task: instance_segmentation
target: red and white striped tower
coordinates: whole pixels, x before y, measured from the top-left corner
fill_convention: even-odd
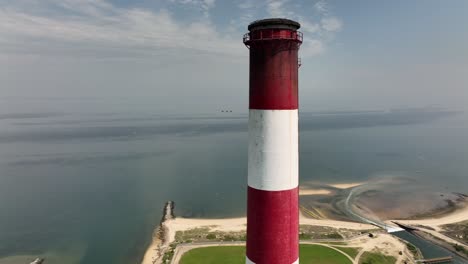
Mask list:
[[[247,221],[247,264],[299,264],[299,247],[298,230],[299,226],[298,193],[298,51],[302,41],[302,34],[297,31],[300,27],[299,23],[286,19],[266,19],[252,22],[248,27],[249,32],[244,37],[244,43],[250,50],[249,128],[248,167],[248,198]]]

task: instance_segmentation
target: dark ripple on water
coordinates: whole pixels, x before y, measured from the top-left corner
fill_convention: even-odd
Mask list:
[[[212,134],[230,132],[241,132],[247,130],[247,118],[241,117],[221,118],[211,117],[209,118],[180,118],[178,124],[161,122],[161,119],[147,119],[156,121],[156,124],[115,125],[111,126],[78,126],[80,121],[59,121],[62,122],[70,122],[76,125],[75,127],[43,127],[37,128],[30,126],[28,130],[23,130],[12,132],[6,132],[0,133],[0,143],[23,142],[43,142],[77,140],[96,139],[127,140],[137,138],[146,138],[161,135],[194,136],[205,134]],[[344,129],[386,126],[396,126],[431,122],[446,117],[457,114],[459,112],[449,111],[437,111],[435,112],[418,111],[414,112],[379,112],[344,114],[301,114],[300,125],[300,131]],[[19,118],[30,118],[35,115],[29,114],[24,115],[16,115]],[[48,121],[44,122],[35,122],[39,125],[47,124]],[[117,119],[108,119],[109,123],[114,121]],[[203,122],[195,122],[198,120],[203,120]],[[44,117],[39,114],[36,117]]]
[[[50,157],[48,154],[46,158],[40,158],[42,157],[32,159],[27,157],[26,155],[26,159],[22,159],[15,161],[6,163],[10,166],[21,166],[42,165],[46,165],[50,164],[57,165],[72,165],[95,164],[100,164],[104,162],[116,162],[136,160],[156,157],[169,154],[171,152],[145,152],[143,153],[130,153],[103,155],[93,155],[89,153],[82,155],[70,154],[70,156],[64,155],[54,155],[54,157]]]

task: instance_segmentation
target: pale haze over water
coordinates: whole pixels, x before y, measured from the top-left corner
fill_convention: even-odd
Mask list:
[[[159,221],[163,204],[168,200],[175,200],[177,215],[203,217],[228,217],[245,215],[245,204],[247,149],[247,116],[243,113],[223,113],[164,115],[149,111],[130,111],[131,107],[118,111],[58,111],[53,101],[45,101],[43,111],[3,111],[0,117],[0,257],[15,255],[51,255],[50,263],[133,263],[143,254],[150,239],[152,230]],[[300,113],[300,173],[301,183],[312,180],[326,183],[360,181],[376,177],[403,176],[415,179],[415,183],[437,191],[468,192],[468,119],[466,114],[433,109],[429,111],[388,111],[372,112]]]

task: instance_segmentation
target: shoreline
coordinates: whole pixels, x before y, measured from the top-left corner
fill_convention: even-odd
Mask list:
[[[145,252],[143,260],[140,264],[161,264],[165,252],[170,248],[170,244],[174,242],[177,231],[185,231],[200,228],[207,228],[211,231],[232,232],[246,231],[246,217],[210,219],[204,218],[186,218],[174,216],[166,219],[163,219],[159,226],[155,229],[154,234],[161,233],[159,237],[153,235],[153,239]],[[417,220],[387,220],[383,222],[390,224],[394,221],[408,225],[417,225],[428,226],[434,229],[441,236],[446,237],[440,233],[443,225],[457,223],[468,220],[468,204],[462,208],[440,217],[429,217]],[[374,230],[379,228],[373,225],[349,221],[345,221],[326,219],[315,219],[306,217],[300,209],[299,222],[300,225],[320,226],[339,229],[360,230]],[[333,190],[327,189],[326,187],[310,188],[300,188],[300,195],[328,195],[333,194]],[[364,182],[356,182],[352,183],[346,183],[328,184],[327,186],[337,189],[349,189],[366,183]]]
[[[167,234],[170,232],[166,224],[169,221],[175,219],[173,211],[174,207],[174,202],[168,201],[165,205],[163,211],[163,216],[161,220],[159,225],[153,230],[152,240],[146,250],[141,263],[144,264],[153,264],[161,262],[165,252],[170,243],[169,242]]]
[[[299,195],[301,196],[314,195],[330,195],[335,193],[336,191],[335,189],[343,190],[356,187],[365,184],[365,182],[352,182],[348,183],[342,183],[326,184],[322,186],[312,187],[307,187],[306,183],[305,186],[300,186],[299,189]]]
[[[426,240],[447,250],[461,257],[462,258],[467,259],[468,255],[462,253],[455,249],[453,245],[457,245],[463,248],[468,252],[468,245],[449,236],[443,233],[445,231],[443,226],[451,224],[455,224],[463,222],[468,221],[468,205],[463,208],[455,211],[451,213],[441,217],[435,217],[417,220],[389,220],[385,222],[392,222],[402,224],[415,229],[415,230],[409,232],[420,238]]]
[[[153,240],[148,247],[141,264],[158,264],[162,263],[162,258],[171,243],[175,241],[175,236],[178,231],[185,231],[200,228],[207,228],[211,231],[234,232],[245,231],[246,229],[247,217],[213,219],[191,218],[175,217],[164,221],[156,228],[155,233],[159,233],[160,230],[163,238],[157,236],[153,236]],[[353,230],[374,230],[379,228],[369,224],[353,222],[322,219],[319,220],[308,218],[300,212],[299,223],[301,225],[319,226]]]
[[[212,231],[233,232],[244,231],[246,228],[246,217],[213,219],[191,218],[176,217],[165,221],[163,225],[166,229],[165,236],[166,242],[163,244],[167,247],[173,242],[175,241],[175,236],[178,231],[185,231],[197,228],[208,228]],[[300,211],[299,225],[306,225],[330,227],[340,229],[363,230],[371,230],[376,229],[378,227],[368,224],[346,221],[341,221],[325,219],[321,219],[319,220],[305,217]],[[468,207],[461,210],[437,219],[430,218],[419,220],[407,220],[410,221],[418,221],[431,223],[441,221],[442,225],[452,223],[457,223],[468,219]],[[153,241],[146,251],[142,264],[159,264],[161,259],[155,256],[155,249],[161,245],[156,242],[158,241]],[[401,220],[397,220],[398,222],[402,222]]]
[[[452,224],[462,222],[468,220],[468,205],[465,205],[464,207],[453,212],[440,217],[430,217],[421,219],[417,219],[405,220],[406,219],[386,220],[385,223],[398,222],[407,225],[417,225],[428,226],[435,229],[435,231],[441,231],[443,225]]]

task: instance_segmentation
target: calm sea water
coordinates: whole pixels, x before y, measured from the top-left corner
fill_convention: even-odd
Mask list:
[[[167,116],[142,112],[85,113],[39,112],[20,113],[11,111],[0,114],[0,257],[23,255],[49,256],[48,263],[138,263],[150,241],[153,228],[159,222],[164,201],[175,200],[177,215],[197,217],[229,217],[245,215],[247,148],[247,116],[233,113],[206,115],[189,115]],[[409,174],[423,184],[442,191],[468,192],[468,115],[443,112],[395,111],[390,112],[332,113],[302,113],[300,124],[300,172],[301,182],[313,180],[329,183],[359,181],[383,175]]]

